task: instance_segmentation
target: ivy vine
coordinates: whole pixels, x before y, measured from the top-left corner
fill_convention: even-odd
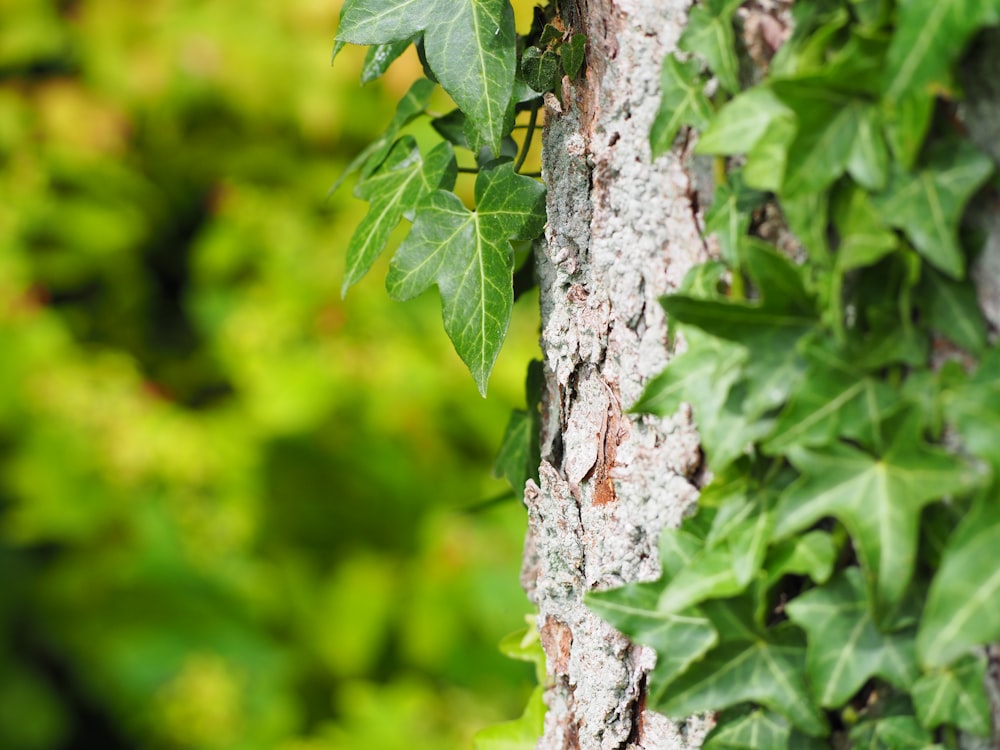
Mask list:
[[[661,580],[588,595],[588,606],[659,657],[649,681],[648,706],[678,718],[702,711],[718,712],[705,748],[956,747],[957,730],[988,737],[994,730],[985,689],[986,645],[1000,639],[1000,578],[995,561],[1000,544],[1000,350],[991,347],[968,270],[975,232],[963,217],[970,198],[994,176],[995,164],[970,142],[956,112],[955,65],[976,33],[1000,22],[1000,3],[953,0],[826,0],[793,6],[793,33],[770,62],[766,78],[747,89],[733,27],[739,0],[708,0],[695,8],[678,46],[688,55],[667,57],[662,67],[662,104],[649,138],[654,156],[666,152],[683,126],[699,131],[695,152],[716,157],[716,191],[704,222],[722,257],[693,269],[679,293],[662,299],[675,336],[685,344],[632,410],[669,417],[683,401],[692,404],[711,478],[693,515],[661,537]],[[777,247],[765,218],[777,206],[797,245]]]
[[[544,93],[557,87],[563,74],[575,76],[582,66],[586,37],[563,33],[552,9],[537,9],[530,33],[517,37],[510,0],[346,0],[343,6],[334,56],[346,42],[370,46],[362,70],[363,83],[378,78],[411,44],[416,46],[426,73],[403,97],[386,131],[349,165],[334,189],[349,175],[358,174],[354,193],[369,202],[369,210],[349,242],[343,292],[364,276],[385,248],[394,229],[406,217],[413,225],[392,259],[386,286],[391,297],[406,301],[434,285],[441,294],[444,327],[483,395],[510,321],[514,297],[514,272],[528,260],[530,243],[541,234],[545,221],[545,190],[537,175],[522,174]],[[429,119],[441,142],[425,150],[404,129],[420,116]],[[453,190],[459,172],[475,173],[474,209],[467,208]],[[427,108],[438,83],[458,106],[450,112],[437,116]],[[521,113],[528,117],[520,145],[511,137]],[[459,166],[456,148],[467,164]]]
[[[792,32],[760,76],[745,60],[738,0],[703,0],[693,7],[677,53],[663,60],[661,108],[649,136],[654,158],[670,150],[683,127],[698,132],[696,152],[714,159],[716,186],[704,223],[720,257],[692,270],[678,293],[663,298],[676,351],[666,371],[651,382],[632,411],[670,417],[684,401],[692,404],[711,478],[690,518],[661,536],[662,578],[588,596],[588,606],[633,639],[657,651],[646,704],[673,717],[714,711],[718,719],[705,748],[956,747],[958,731],[985,736],[995,731],[985,690],[986,645],[1000,640],[1000,574],[995,563],[1000,537],[1000,350],[993,348],[967,271],[979,234],[966,209],[976,194],[996,188],[996,165],[969,140],[958,111],[957,65],[981,30],[1000,25],[1000,0],[819,0],[793,5]],[[565,33],[553,8],[539,9],[529,35],[517,37],[509,0],[345,0],[337,42],[370,45],[361,80],[374,80],[413,43],[428,74],[404,96],[388,129],[347,168],[370,207],[349,244],[344,291],[366,273],[404,217],[413,225],[392,259],[387,284],[391,296],[405,300],[436,284],[441,293],[445,329],[483,394],[510,318],[516,270],[526,256],[517,243],[538,237],[544,224],[544,186],[522,171],[543,94],[582,67],[586,38]],[[517,488],[537,467],[538,404],[513,416],[498,466]],[[520,721],[482,734],[479,747],[530,745],[544,711],[538,692]],[[405,129],[415,118],[428,117],[442,141],[426,149]],[[453,192],[457,173],[476,172],[475,208],[467,208]],[[458,106],[442,116],[427,109],[438,83]],[[522,645],[509,651],[537,660],[537,648]]]

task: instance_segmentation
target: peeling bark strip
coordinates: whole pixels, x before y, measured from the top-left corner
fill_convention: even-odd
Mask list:
[[[563,101],[547,97],[543,169],[549,189],[547,247],[538,263],[546,372],[540,486],[528,486],[529,531],[522,582],[539,609],[538,625],[549,662],[548,716],[539,749],[661,750],[698,746],[708,726],[702,720],[679,725],[644,709],[645,676],[656,658],[650,650],[634,647],[581,603],[584,592],[659,577],[657,540],[663,526],[676,526],[698,494],[693,482],[702,461],[697,436],[687,417],[664,420],[637,418],[622,412],[639,397],[644,383],[666,365],[666,326],[657,297],[677,287],[689,267],[705,259],[688,155],[675,152],[650,164],[648,131],[658,105],[660,62],[677,44],[689,3],[681,0],[561,0],[575,28],[584,23],[589,40],[585,75],[575,82],[564,81]]]

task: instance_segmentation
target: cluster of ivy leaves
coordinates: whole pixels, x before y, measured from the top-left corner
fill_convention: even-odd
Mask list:
[[[362,72],[363,83],[376,79],[411,45],[416,45],[426,75],[411,86],[386,130],[350,164],[344,176],[358,173],[354,191],[371,205],[348,245],[344,292],[370,269],[403,218],[413,225],[392,259],[386,285],[391,297],[404,301],[436,285],[441,295],[444,327],[482,394],[508,329],[514,297],[514,272],[530,256],[530,242],[541,234],[545,221],[545,188],[534,176],[521,173],[544,92],[553,88],[563,72],[575,76],[582,64],[585,38],[564,38],[549,12],[538,8],[530,34],[518,37],[509,0],[345,0],[334,55],[345,42],[369,46]],[[428,117],[441,140],[426,151],[403,129],[419,117]],[[454,191],[458,172],[475,172],[474,209],[467,208]],[[458,107],[438,117],[427,110],[430,99],[439,84]],[[512,136],[518,113],[527,112],[530,120],[520,147]],[[456,148],[468,165],[459,167]]]
[[[670,416],[683,401],[692,404],[711,478],[693,515],[661,537],[662,578],[588,596],[589,606],[637,642],[656,649],[657,664],[649,680],[648,706],[676,718],[711,710],[719,718],[705,748],[955,748],[959,731],[988,737],[994,730],[983,680],[988,666],[984,646],[1000,639],[1000,350],[990,346],[968,266],[979,245],[966,208],[977,191],[996,190],[995,164],[969,141],[956,112],[958,63],[979,31],[1000,24],[1000,2],[993,0],[821,0],[793,5],[794,32],[773,58],[765,79],[747,89],[733,23],[739,0],[705,0],[693,10],[679,45],[684,54],[664,60],[661,107],[650,137],[654,155],[668,151],[682,126],[700,131],[696,152],[716,157],[717,184],[705,231],[716,236],[722,259],[694,268],[679,293],[662,299],[673,330],[687,345],[648,387],[633,411]],[[799,263],[766,238],[765,205],[777,206],[800,245]]]

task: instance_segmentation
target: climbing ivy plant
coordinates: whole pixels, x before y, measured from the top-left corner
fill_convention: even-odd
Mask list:
[[[536,177],[520,173],[531,142],[543,93],[553,87],[562,72],[575,75],[582,64],[584,38],[564,35],[551,12],[538,10],[529,35],[517,37],[510,0],[346,0],[343,6],[334,56],[345,42],[369,46],[362,74],[364,83],[378,77],[409,47],[415,44],[426,73],[403,97],[387,130],[350,164],[344,176],[359,173],[354,192],[371,206],[349,242],[343,293],[366,273],[384,249],[394,229],[405,217],[413,226],[392,259],[386,287],[392,297],[404,301],[435,285],[441,296],[444,327],[483,395],[509,324],[514,297],[513,274],[529,253],[515,253],[515,242],[533,240],[541,234],[545,222],[544,187]],[[425,152],[403,129],[418,117],[428,118],[442,141]],[[475,172],[475,208],[468,208],[453,191],[458,172]],[[458,106],[452,111],[435,117],[427,108],[438,84]],[[519,112],[530,113],[520,150],[512,135]],[[459,167],[455,149],[459,149],[468,165]]]
[[[663,298],[676,351],[666,371],[651,382],[632,411],[670,417],[684,401],[692,405],[711,477],[693,514],[661,537],[662,578],[588,596],[589,606],[637,642],[657,650],[647,706],[674,717],[714,711],[717,719],[706,748],[956,747],[958,731],[987,736],[994,730],[984,686],[987,644],[1000,640],[1000,571],[1000,350],[991,347],[968,270],[979,232],[967,209],[974,196],[996,188],[996,165],[970,141],[960,118],[957,67],[978,32],[1000,24],[1000,0],[822,0],[794,4],[791,35],[759,74],[741,47],[737,0],[704,0],[693,7],[677,53],[663,60],[661,107],[649,137],[654,158],[669,151],[682,128],[698,132],[696,152],[714,159],[716,184],[704,221],[719,257],[692,270],[679,293]],[[374,80],[413,43],[427,71],[403,98],[388,129],[347,168],[370,208],[349,245],[344,291],[366,273],[404,217],[413,225],[392,260],[387,287],[400,300],[438,286],[446,331],[483,393],[509,321],[519,255],[513,243],[538,237],[544,223],[544,187],[521,171],[543,93],[582,68],[586,39],[564,33],[551,9],[539,10],[530,34],[518,39],[509,0],[345,0],[337,43],[370,45],[361,79]],[[500,463],[504,474],[520,486],[537,464],[537,404],[512,420]],[[531,747],[544,710],[538,692],[521,720],[481,735],[480,747]],[[416,118],[428,117],[443,141],[425,150],[403,129]],[[476,172],[475,207],[469,208],[452,192],[458,171]],[[458,107],[439,117],[426,109],[438,84]],[[530,117],[520,149],[511,136],[521,111]]]
[[[705,748],[956,747],[957,730],[987,737],[994,730],[984,686],[986,644],[1000,640],[1000,572],[1000,350],[990,347],[968,268],[975,246],[975,222],[965,218],[971,197],[991,182],[996,165],[969,141],[957,110],[956,65],[978,31],[1000,23],[1000,2],[953,0],[831,0],[793,5],[793,33],[770,62],[766,76],[752,87],[733,33],[737,1],[708,0],[694,8],[676,54],[662,63],[662,104],[649,138],[654,156],[667,152],[682,127],[698,131],[697,153],[715,157],[716,190],[704,223],[721,256],[693,270],[678,293],[661,299],[677,341],[685,342],[663,374],[651,381],[633,411],[669,417],[683,401],[692,405],[711,477],[694,514],[661,537],[662,578],[588,596],[589,606],[639,643],[658,651],[647,705],[674,717],[717,711]],[[785,227],[767,226],[768,209],[780,209]]]

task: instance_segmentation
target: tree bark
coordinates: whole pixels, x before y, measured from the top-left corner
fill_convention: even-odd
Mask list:
[[[530,517],[522,582],[539,611],[538,625],[548,662],[547,717],[538,750],[674,750],[699,746],[712,721],[703,716],[676,723],[644,708],[645,678],[656,658],[650,650],[635,646],[588,610],[581,599],[586,592],[659,577],[657,539],[664,526],[676,526],[697,498],[703,472],[698,438],[688,412],[667,420],[633,416],[626,411],[667,361],[666,322],[657,298],[675,289],[689,269],[709,256],[700,232],[701,209],[710,199],[710,178],[682,137],[672,153],[651,161],[647,136],[659,102],[660,63],[675,48],[689,8],[688,0],[560,0],[567,25],[588,35],[587,70],[577,81],[564,80],[561,100],[548,94],[542,170],[549,190],[547,241],[538,258],[546,380],[539,484],[529,483],[525,497]],[[972,270],[994,341],[1000,323],[1000,226],[990,205],[990,241]],[[966,105],[975,118],[996,125],[1000,98],[995,86]],[[992,133],[973,133],[997,160]],[[989,687],[996,708],[998,676]]]
[[[660,63],[675,48],[689,5],[685,0],[590,0],[563,10],[567,25],[588,35],[587,71],[576,82],[565,80],[561,99],[547,97],[543,171],[549,190],[547,243],[538,261],[546,374],[540,485],[529,484],[526,494],[530,527],[522,582],[539,610],[538,624],[549,667],[548,713],[540,749],[684,748],[698,745],[709,725],[700,718],[677,724],[642,708],[645,676],[653,664],[653,652],[636,647],[585,608],[584,592],[659,577],[657,539],[663,526],[676,525],[697,497],[702,460],[697,436],[688,414],[664,420],[633,417],[624,411],[640,394],[645,382],[666,364],[666,324],[657,298],[676,287],[692,265],[708,257],[700,232],[696,179],[689,152],[683,147],[651,163],[647,135],[658,105]]]

